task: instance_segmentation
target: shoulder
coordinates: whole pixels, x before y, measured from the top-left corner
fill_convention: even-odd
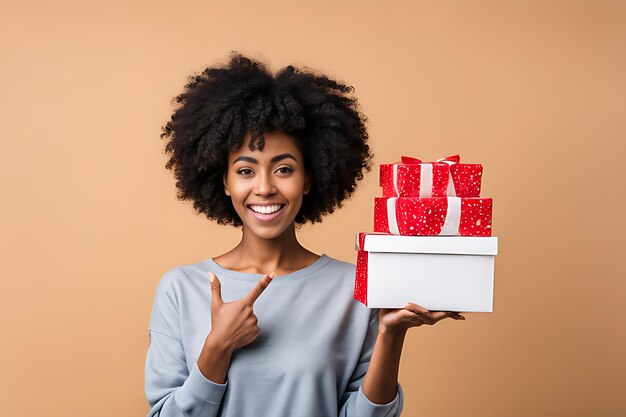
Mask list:
[[[190,263],[172,267],[166,270],[162,275],[156,286],[156,291],[157,295],[168,295],[172,297],[178,298],[182,292],[185,292],[196,285],[192,285],[204,279],[208,280],[208,276],[207,274],[208,268],[205,261],[199,261],[201,262]]]
[[[152,311],[149,324],[149,329],[159,332],[179,341],[181,340],[181,316],[184,318],[188,310],[184,307],[189,305],[190,296],[197,293],[201,276],[202,262],[184,265],[169,268],[162,275],[156,286]]]
[[[328,255],[324,255],[327,257],[327,261],[324,265],[320,272],[322,272],[326,275],[332,275],[335,279],[339,279],[349,281],[353,281],[355,276],[356,267],[353,263],[335,258]]]
[[[332,268],[338,272],[345,273],[354,273],[356,268],[355,264],[326,255],[329,259],[328,266]]]
[[[321,288],[317,286],[317,292],[324,288],[330,293],[339,297],[342,297],[349,301],[350,304],[353,304],[352,308],[354,308],[362,313],[369,312],[365,315],[369,315],[370,309],[365,306],[354,298],[354,290],[356,270],[356,266],[354,263],[334,258],[329,256],[327,262],[318,272],[320,281],[326,284]]]

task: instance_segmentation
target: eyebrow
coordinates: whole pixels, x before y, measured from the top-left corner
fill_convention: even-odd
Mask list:
[[[296,158],[291,154],[289,153],[285,153],[273,157],[272,159],[271,157],[270,163],[274,163],[287,158],[291,158],[295,161],[297,162]],[[239,156],[233,161],[233,165],[234,164],[239,161],[244,161],[256,164],[258,164],[258,160],[254,158],[246,156]]]

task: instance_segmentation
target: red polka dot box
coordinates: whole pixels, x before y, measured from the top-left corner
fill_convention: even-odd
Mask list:
[[[356,240],[357,258],[354,291],[354,298],[370,308],[403,308],[406,302],[414,302],[432,311],[493,312],[494,257],[497,253],[497,237],[485,236],[412,236],[392,235],[384,233],[357,233]]]
[[[446,236],[450,235],[467,236],[490,236],[492,225],[492,198],[434,197],[427,198],[413,197],[400,197],[380,198],[376,197],[374,207],[374,231],[400,235],[429,236]]]
[[[400,162],[389,164],[381,164],[379,171],[379,184],[382,188],[383,197],[444,197],[448,196],[459,197],[478,197],[480,193],[483,168],[481,164],[474,164],[460,163],[460,155],[454,155],[439,159],[435,162],[425,162],[414,157],[402,156]]]

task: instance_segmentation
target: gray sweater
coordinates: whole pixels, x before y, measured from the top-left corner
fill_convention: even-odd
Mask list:
[[[296,272],[276,277],[254,304],[254,312],[258,319],[260,334],[252,343],[234,352],[224,385],[206,379],[197,366],[197,359],[211,327],[211,290],[207,272],[212,271],[220,278],[223,302],[241,299],[263,275],[227,270],[211,259],[173,268],[164,274],[157,286],[149,327],[150,342],[145,365],[145,395],[151,407],[148,416],[229,417],[329,417],[334,416],[357,417],[399,417],[403,407],[403,392],[399,383],[396,398],[388,404],[373,404],[362,392],[361,385],[368,368],[378,329],[378,310],[367,308],[353,298],[355,266],[323,254],[316,262]]]

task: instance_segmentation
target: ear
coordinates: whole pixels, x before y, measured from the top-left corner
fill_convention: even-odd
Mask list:
[[[230,194],[227,183],[227,175],[225,172],[223,175],[223,181],[224,191],[227,196],[230,196]]]
[[[310,190],[312,182],[312,178],[309,172],[307,171],[306,170],[305,175],[304,194],[308,194]]]

